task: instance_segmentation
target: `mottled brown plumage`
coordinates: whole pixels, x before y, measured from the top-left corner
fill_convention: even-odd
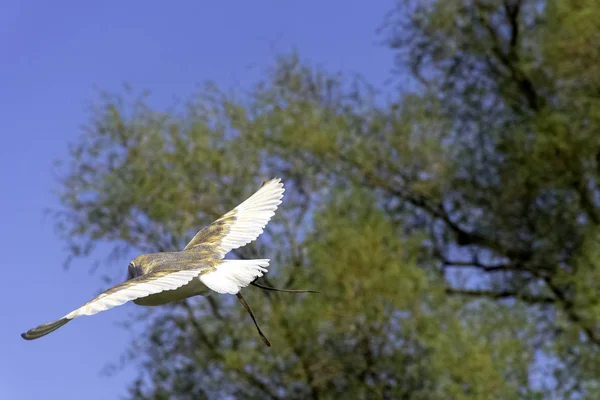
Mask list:
[[[221,217],[206,227],[200,230],[185,247],[184,251],[196,250],[214,252],[218,247],[222,239],[230,230],[230,226],[236,219],[236,210],[234,209]]]

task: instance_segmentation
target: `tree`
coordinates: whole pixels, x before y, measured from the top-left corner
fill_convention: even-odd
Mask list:
[[[270,257],[274,262],[266,283],[283,287],[310,287],[323,291],[318,295],[270,294],[248,289],[246,294],[274,347],[265,351],[242,310],[224,296],[195,299],[155,312],[146,335],[133,344],[143,368],[141,378],[130,387],[131,399],[189,398],[338,398],[342,392],[357,398],[465,399],[514,398],[596,398],[599,386],[600,313],[598,251],[600,144],[596,136],[598,67],[595,45],[600,9],[593,1],[540,2],[536,1],[404,1],[391,13],[383,31],[402,66],[409,66],[420,88],[382,104],[368,85],[311,68],[292,56],[279,59],[267,80],[245,95],[229,96],[210,86],[180,112],[160,112],[147,107],[145,101],[118,95],[103,97],[79,143],[73,146],[61,192],[64,209],[56,215],[75,255],[88,255],[97,241],[110,241],[118,253],[180,249],[197,229],[230,209],[270,176],[281,176],[287,185],[286,199],[264,238],[235,254],[239,257]],[[537,379],[544,363],[544,382]]]
[[[451,126],[449,133],[459,162],[452,177],[444,177],[447,190],[433,200],[433,212],[427,213],[443,225],[443,239],[436,250],[443,270],[471,268],[490,278],[491,285],[476,290],[448,285],[448,293],[491,298],[513,298],[546,311],[539,314],[546,323],[547,312],[553,313],[540,334],[553,340],[549,352],[564,364],[558,383],[569,393],[586,393],[596,398],[600,364],[596,361],[600,347],[598,279],[600,272],[595,255],[598,237],[599,151],[597,129],[598,57],[593,40],[598,37],[600,8],[594,1],[505,1],[432,2],[426,5],[415,2],[406,2],[410,15],[396,13],[396,21],[407,31],[405,35],[396,29],[388,31],[390,45],[398,51],[398,60],[406,61],[427,92],[437,99]],[[457,247],[463,252],[461,257],[451,256]]]

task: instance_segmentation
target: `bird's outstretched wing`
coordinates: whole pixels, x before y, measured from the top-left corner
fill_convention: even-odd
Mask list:
[[[56,321],[44,324],[30,330],[22,334],[22,337],[27,340],[32,340],[46,335],[61,327],[74,318],[84,315],[93,315],[99,312],[107,310],[133,300],[169,290],[173,290],[185,285],[200,274],[203,270],[193,269],[188,270],[161,270],[134,278],[113,287],[105,291],[81,307],[75,310]]]
[[[222,216],[210,225],[199,231],[183,250],[192,250],[203,245],[209,246],[219,254],[222,259],[229,251],[243,246],[257,239],[263,232],[265,227],[274,214],[281,201],[285,189],[279,178],[275,178],[266,183],[250,197],[231,211]]]

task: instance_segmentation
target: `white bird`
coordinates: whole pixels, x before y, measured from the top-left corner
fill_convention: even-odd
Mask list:
[[[182,251],[144,254],[137,257],[128,265],[128,280],[105,291],[87,303],[54,322],[43,324],[22,334],[23,339],[32,340],[47,335],[75,318],[85,315],[92,315],[131,301],[140,306],[157,306],[198,295],[206,295],[211,290],[218,293],[235,294],[251,316],[260,335],[266,345],[271,345],[261,331],[251,310],[240,293],[240,289],[251,284],[270,290],[287,291],[262,286],[253,282],[266,273],[269,263],[269,259],[233,260],[225,260],[224,256],[232,250],[244,246],[259,237],[281,202],[285,190],[280,179],[271,179],[249,198],[238,206],[198,232]],[[288,291],[292,292],[310,292],[308,291]]]

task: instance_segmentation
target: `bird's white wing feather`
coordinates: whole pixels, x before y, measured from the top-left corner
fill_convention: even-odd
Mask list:
[[[174,290],[183,286],[199,275],[202,270],[192,270],[168,271],[160,271],[137,277],[110,288],[83,306],[75,310],[56,321],[44,324],[30,330],[21,336],[28,340],[36,339],[49,333],[57,329],[76,317],[84,315],[93,315],[99,312],[107,310],[133,300],[169,290]]]
[[[230,251],[243,246],[257,239],[263,232],[265,227],[274,214],[281,201],[285,189],[281,180],[277,178],[269,181],[250,197],[235,208],[221,217],[210,225],[200,230],[183,250],[191,250],[203,244],[214,245],[222,258]]]
[[[207,287],[216,292],[220,293],[237,294],[242,288],[247,286],[258,277],[260,277],[267,272],[270,259],[251,259],[249,260],[224,260],[219,263],[213,271],[204,272],[199,278]]]

